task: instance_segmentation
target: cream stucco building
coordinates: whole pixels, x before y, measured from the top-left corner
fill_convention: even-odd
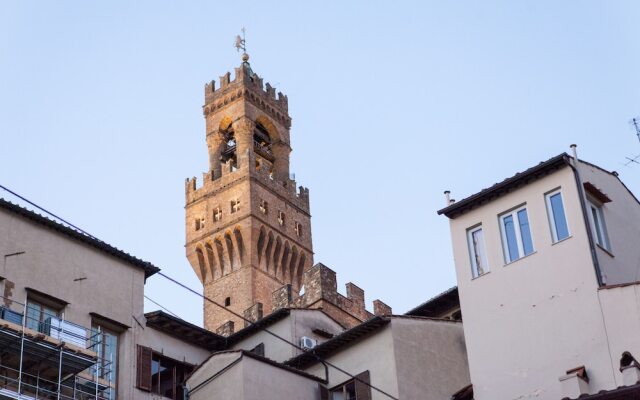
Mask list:
[[[604,395],[616,396],[616,387],[635,385],[638,379],[629,378],[635,369],[626,368],[630,363],[620,361],[626,351],[632,356],[640,356],[640,312],[638,295],[640,272],[640,203],[615,174],[566,154],[561,154],[457,202],[451,202],[439,212],[449,218],[471,378],[476,399],[561,399],[607,391]]]

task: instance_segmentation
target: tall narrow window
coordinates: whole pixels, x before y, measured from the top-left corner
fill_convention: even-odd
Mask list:
[[[526,207],[522,207],[501,216],[500,220],[505,258],[505,262],[509,263],[522,257],[530,254],[534,251],[529,223],[527,210]]]
[[[111,399],[115,398],[115,387],[116,383],[118,359],[118,334],[95,323],[92,327],[91,335],[92,349],[97,353],[98,359],[96,363],[92,368],[91,375],[95,375],[97,373],[100,378],[108,382],[110,388],[114,389],[106,391],[102,394],[105,399]]]
[[[469,249],[471,262],[472,273],[473,279],[484,274],[489,271],[487,262],[484,238],[482,227],[480,226],[469,230],[468,229],[467,236]]]
[[[283,226],[285,222],[285,216],[284,212],[280,211],[278,211],[278,215],[277,220],[280,226]]]
[[[596,203],[590,201],[588,202],[589,216],[592,233],[597,244],[608,251],[611,251],[611,249],[604,218],[603,210],[602,206],[596,205]]]
[[[563,202],[561,191],[556,191],[546,195],[547,210],[549,218],[552,237],[554,243],[560,241],[569,237],[569,233]]]
[[[51,335],[51,326],[57,324],[51,319],[57,319],[60,314],[60,310],[54,308],[28,298],[27,303],[27,312],[25,324],[29,328],[48,335]]]

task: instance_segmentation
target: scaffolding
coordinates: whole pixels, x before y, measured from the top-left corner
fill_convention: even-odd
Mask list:
[[[103,352],[105,336],[101,330],[88,328],[65,320],[63,313],[60,317],[50,316],[43,320],[36,320],[29,316],[27,305],[1,296],[4,300],[4,305],[0,307],[0,400],[9,399],[32,400],[115,400],[114,374],[112,370],[113,360],[106,360]]]

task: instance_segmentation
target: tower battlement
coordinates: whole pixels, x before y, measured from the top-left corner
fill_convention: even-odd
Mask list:
[[[244,63],[239,67],[235,68],[235,75],[232,81],[230,71],[219,77],[220,86],[216,88],[216,82],[213,80],[205,85],[205,104],[203,107],[203,112],[205,116],[223,108],[230,103],[242,98],[259,106],[269,113],[274,118],[282,123],[288,128],[290,125],[290,119],[288,115],[288,97],[281,92],[276,92],[276,88],[269,83],[264,84],[263,79],[256,74],[252,72],[248,64]]]
[[[303,273],[313,265],[313,258],[309,198],[309,190],[297,184],[290,174],[290,132],[291,120],[288,114],[288,98],[251,70],[245,53],[242,65],[235,69],[235,78],[228,72],[220,77],[218,88],[213,80],[205,86],[205,104],[203,108],[206,126],[205,135],[210,167],[202,175],[202,180],[193,177],[185,180],[186,242],[185,247],[187,258],[204,287],[205,294],[240,314],[257,303],[264,304],[264,313],[271,312],[271,293],[286,283],[298,290],[302,282]],[[228,314],[205,302],[204,309],[204,326],[213,331],[230,318]],[[226,324],[224,330],[229,331],[234,324]],[[238,318],[232,319],[232,323],[242,323]]]

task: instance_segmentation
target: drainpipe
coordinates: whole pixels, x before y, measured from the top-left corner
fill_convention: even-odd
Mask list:
[[[604,286],[603,278],[597,255],[596,248],[594,243],[593,234],[591,230],[586,203],[586,197],[584,191],[584,187],[580,176],[577,153],[577,145],[572,143],[571,148],[573,157],[570,161],[570,165],[573,170],[576,183],[579,195],[580,203],[587,234],[590,250],[598,284],[599,287]]]

